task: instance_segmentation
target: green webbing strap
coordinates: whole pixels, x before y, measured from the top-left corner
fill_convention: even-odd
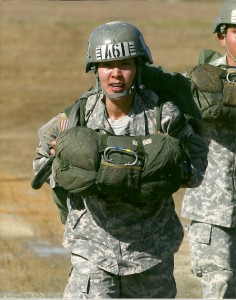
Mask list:
[[[138,144],[137,151],[139,159],[140,160],[142,164],[142,168],[144,167],[147,155],[144,148],[143,141],[140,135],[137,139]]]
[[[93,87],[89,89],[89,90],[82,94],[82,96],[73,104],[65,109],[64,112],[67,116],[68,118],[69,128],[76,126],[85,126],[85,110],[86,102],[88,97],[94,94],[94,89]]]
[[[107,134],[103,134],[102,133],[101,138],[99,145],[99,151],[102,152],[106,149],[107,145],[107,141],[108,135]]]
[[[161,124],[161,114],[163,103],[161,103],[159,107],[159,105],[157,105],[156,110],[156,130],[157,132],[161,132],[162,131]]]
[[[80,126],[84,127],[85,125],[85,109],[87,98],[80,98],[74,105],[68,108],[68,110],[63,111],[67,114],[68,118],[68,128],[71,128],[76,126]],[[70,112],[69,110],[70,108]]]

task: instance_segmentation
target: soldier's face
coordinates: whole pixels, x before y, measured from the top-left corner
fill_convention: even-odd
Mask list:
[[[136,64],[134,59],[125,59],[123,60],[106,62],[102,62],[98,64],[98,74],[101,85],[107,94],[121,93],[125,90],[129,90],[131,87],[133,83],[136,73]]]
[[[228,48],[231,54],[236,58],[236,26],[232,27],[230,27],[228,28],[226,37],[227,43]]]
[[[232,56],[236,59],[236,25],[232,26],[230,26],[227,30],[226,36],[224,40],[223,36],[219,37],[221,42],[221,45],[225,47],[226,45],[228,49],[228,52],[230,52]],[[229,54],[227,56],[228,64],[231,65],[236,65],[236,60],[235,62]]]

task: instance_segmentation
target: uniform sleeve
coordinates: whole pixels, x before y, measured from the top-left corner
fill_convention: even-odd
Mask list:
[[[67,118],[65,114],[61,113],[52,119],[40,128],[39,128],[38,132],[39,138],[39,144],[36,149],[36,154],[33,160],[33,172],[35,176],[36,176],[43,166],[44,166],[51,156],[50,151],[50,149],[52,145],[52,141],[56,140],[60,132],[64,129],[66,129],[66,125]],[[53,187],[55,184],[53,180],[51,175],[46,182],[50,182]]]
[[[162,108],[161,123],[162,131],[170,135],[173,135],[181,141],[187,159],[180,165],[182,175],[181,176],[182,187],[187,187],[192,188],[196,187],[200,185],[204,177],[205,172],[207,167],[207,161],[208,147],[206,142],[203,137],[199,135],[194,131],[192,126],[188,123],[184,121],[184,117],[178,108],[174,103],[170,101],[165,103]]]

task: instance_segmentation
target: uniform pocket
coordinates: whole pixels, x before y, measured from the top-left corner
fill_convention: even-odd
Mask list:
[[[207,244],[209,245],[211,240],[212,226],[209,224],[196,222],[192,222],[188,227],[187,230],[187,234],[190,240],[192,240],[200,243]]]
[[[73,269],[68,280],[68,283],[64,291],[63,298],[64,299],[87,299],[88,297],[89,291],[89,287],[90,279],[88,275],[82,274],[77,273],[75,269]]]
[[[83,274],[79,274],[78,279],[78,286],[80,286],[80,289],[83,294],[88,294],[89,290],[89,283],[90,279],[89,275]]]

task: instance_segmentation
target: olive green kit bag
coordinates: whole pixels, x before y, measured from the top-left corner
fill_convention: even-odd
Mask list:
[[[183,158],[183,151],[181,146],[179,140],[162,133],[154,135],[133,137],[129,136],[119,136],[103,134],[86,127],[73,127],[62,132],[59,136],[57,141],[56,154],[52,167],[54,178],[63,188],[73,194],[87,195],[98,194],[134,198],[138,201],[146,201],[171,194],[179,188],[180,184],[180,170],[179,165]]]
[[[225,65],[216,66],[209,64],[213,61],[223,56],[214,50],[202,49],[199,56],[199,64],[187,72],[186,77],[191,79],[191,86],[193,97],[201,113],[203,120],[210,122],[214,122],[218,119],[225,122],[225,125],[230,126],[235,126],[236,108],[236,68],[231,66]]]

